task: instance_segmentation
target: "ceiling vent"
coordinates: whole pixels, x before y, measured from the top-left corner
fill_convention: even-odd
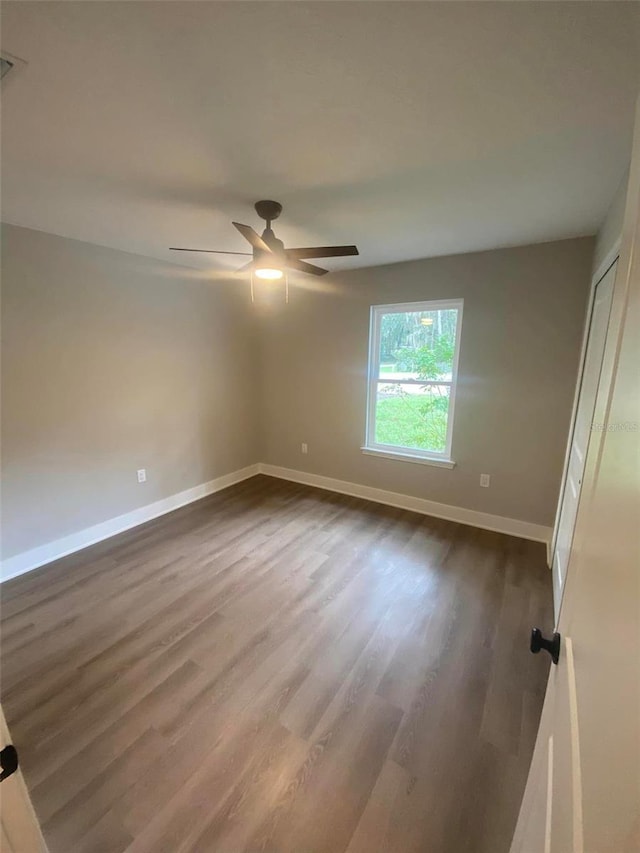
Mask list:
[[[14,79],[14,75],[22,68],[25,68],[27,64],[24,60],[9,53],[3,50],[0,54],[0,79],[3,85],[7,84],[7,78]]]
[[[4,78],[11,70],[14,66],[15,62],[3,56],[0,56],[0,78]]]

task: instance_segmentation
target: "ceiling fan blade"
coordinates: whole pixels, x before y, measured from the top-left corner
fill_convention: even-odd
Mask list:
[[[236,222],[231,222],[234,226],[245,238],[253,247],[265,251],[271,252],[272,250],[264,240],[257,233],[252,227]]]
[[[359,255],[359,251],[355,245],[345,245],[343,246],[332,246],[286,249],[286,254],[287,258],[297,259],[310,258],[338,257]]]
[[[287,258],[286,263],[286,267],[318,276],[326,275],[329,271],[320,267],[305,262],[301,260]]]
[[[208,250],[192,248],[170,247],[169,250],[174,251],[196,252],[226,254],[251,256],[252,253],[218,250]]]

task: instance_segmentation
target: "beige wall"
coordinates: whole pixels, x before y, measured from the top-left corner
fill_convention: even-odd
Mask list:
[[[268,310],[251,307],[246,289],[237,283],[211,281],[185,268],[13,226],[2,226],[2,557],[8,558],[259,461],[542,524],[552,523],[566,440],[594,242],[585,239],[412,262],[350,272],[307,282],[305,289],[294,289],[287,307],[277,287]],[[465,303],[453,449],[457,468],[450,470],[365,456],[359,451],[364,437],[369,305],[463,296]],[[479,488],[479,473],[492,474],[490,489]],[[135,470],[146,467],[149,482],[138,485]],[[303,440],[310,445],[307,457],[299,451]]]
[[[235,283],[208,282],[182,267],[17,227],[2,226],[2,553],[4,559],[258,461],[254,315],[249,309],[247,289]],[[149,482],[139,486],[135,470],[146,467]]]
[[[290,305],[273,306],[264,316],[261,328],[263,462],[549,526],[554,518],[575,385],[594,246],[592,237],[516,248],[445,257],[352,271],[317,281],[319,290],[292,291]],[[454,470],[362,455],[365,421],[369,305],[456,297],[465,299],[453,443]],[[479,487],[479,475],[485,472],[492,476],[490,489]],[[309,444],[308,456],[300,454],[301,441]]]

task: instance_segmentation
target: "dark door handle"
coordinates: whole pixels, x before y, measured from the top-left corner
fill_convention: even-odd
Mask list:
[[[16,748],[12,745],[8,745],[0,751],[0,764],[1,768],[0,777],[0,781],[2,781],[15,773],[18,768],[18,754]]]
[[[544,638],[539,628],[532,628],[531,635],[530,649],[532,653],[537,654],[543,649],[551,655],[553,663],[557,665],[559,659],[561,640],[561,635],[555,631],[551,640]]]

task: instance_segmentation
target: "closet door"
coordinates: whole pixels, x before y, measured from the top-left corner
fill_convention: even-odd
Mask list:
[[[597,441],[601,438],[601,425],[592,423],[610,313],[617,262],[614,263],[596,286],[594,294],[578,402],[562,498],[562,502],[552,566],[553,576],[555,618],[557,623],[566,576],[587,452],[590,440]]]

